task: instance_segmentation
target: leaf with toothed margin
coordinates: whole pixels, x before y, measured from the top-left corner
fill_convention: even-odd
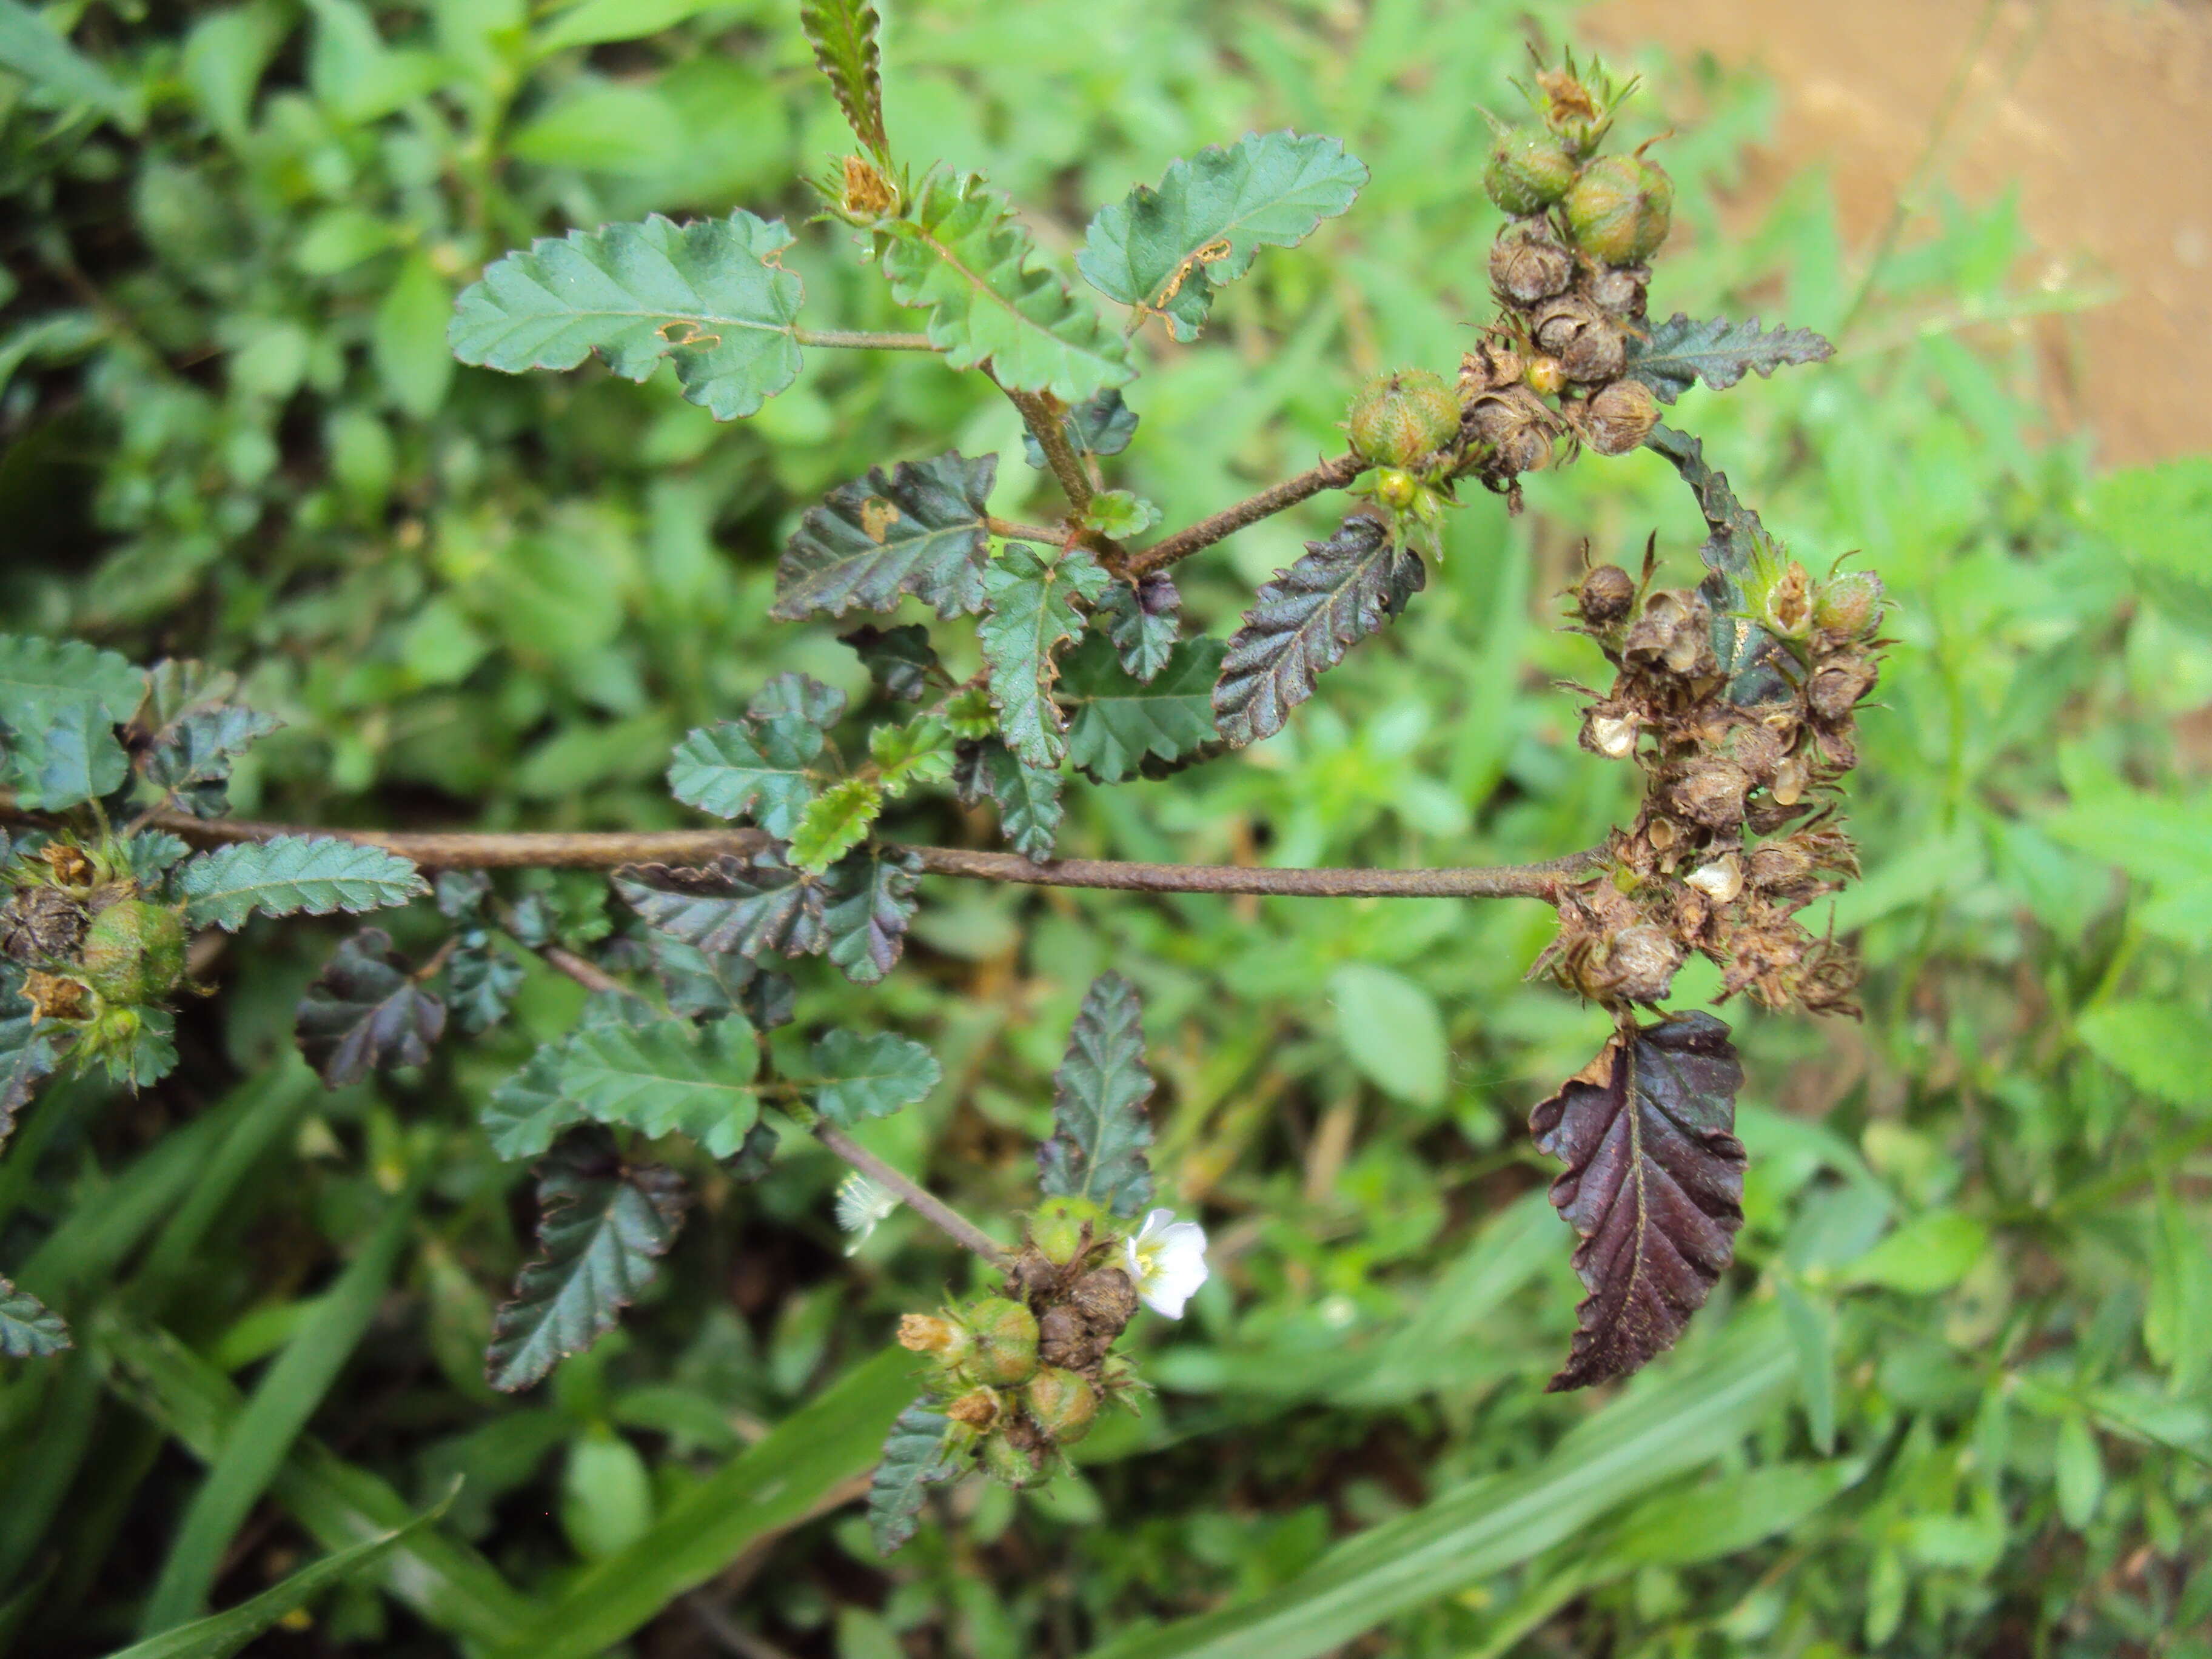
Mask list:
[[[914,702],[921,699],[933,676],[943,672],[925,626],[911,623],[884,630],[871,623],[838,637],[857,653],[883,694],[899,701]]]
[[[727,819],[750,816],[773,836],[792,836],[820,789],[837,775],[834,760],[825,761],[829,729],[842,714],[843,694],[798,675],[783,675],[763,690],[743,720],[725,721],[690,732],[677,747],[666,776],[672,793],[678,801]]]
[[[787,860],[798,870],[820,875],[860,843],[884,808],[886,787],[876,779],[857,776],[845,778],[829,787],[807,807],[791,833]]]
[[[1041,862],[1051,857],[1064,813],[1061,773],[1056,769],[1031,767],[1012,753],[1000,739],[994,738],[962,744],[954,781],[963,805],[973,805],[988,794],[998,809],[1002,836],[1022,856]]]
[[[431,890],[410,861],[384,849],[334,838],[285,836],[262,842],[228,845],[185,864],[175,878],[176,890],[186,902],[186,925],[235,931],[256,911],[268,916],[359,911],[400,905]]]
[[[925,1098],[941,1079],[941,1066],[927,1048],[891,1032],[876,1032],[865,1035],[833,1030],[815,1043],[811,1055],[813,1077],[805,1083],[823,1118],[848,1128],[864,1120],[885,1116]]]
[[[445,975],[448,1002],[463,1031],[478,1035],[504,1020],[526,975],[522,964],[508,953],[495,945],[488,931],[478,927],[463,931],[457,948],[446,963]]]
[[[1094,632],[1068,657],[1054,695],[1069,714],[1068,759],[1097,783],[1115,783],[1139,775],[1148,757],[1169,763],[1194,754],[1218,741],[1211,697],[1226,647],[1217,639],[1199,639],[1176,647],[1164,668],[1146,684],[1126,673],[1109,640]]]
[[[12,1131],[17,1113],[28,1103],[40,1082],[55,1070],[58,1059],[52,1023],[35,1021],[30,1003],[21,994],[23,970],[14,963],[0,963],[0,1146],[3,1146]]]
[[[1626,375],[1645,384],[1661,402],[1672,404],[1699,380],[1712,389],[1726,390],[1737,385],[1747,372],[1768,377],[1778,368],[1823,362],[1833,355],[1833,344],[1812,330],[1780,327],[1763,331],[1756,317],[1741,321],[1719,319],[1694,321],[1679,312],[1667,321],[1650,327],[1648,337],[1627,339]]]
[[[681,1133],[718,1158],[735,1154],[759,1115],[758,1040],[746,1020],[732,1015],[702,1027],[673,1018],[636,1026],[617,1024],[577,1030],[563,1042],[555,1079],[561,1093],[598,1122],[630,1127],[650,1137]]]
[[[1220,736],[1236,748],[1262,740],[1282,728],[1291,711],[1314,694],[1319,675],[1339,663],[1351,646],[1385,627],[1425,585],[1425,568],[1413,550],[1394,545],[1382,522],[1356,514],[1325,541],[1308,544],[1305,556],[1261,588],[1228,647],[1212,701]]]
[[[256,740],[279,727],[281,721],[237,703],[237,676],[195,661],[171,659],[159,663],[149,672],[147,696],[125,737],[137,769],[150,785],[176,793],[181,803],[200,817],[220,817],[228,808],[226,785],[234,763]]]
[[[984,602],[983,572],[989,553],[987,503],[996,477],[997,455],[966,458],[953,451],[925,462],[898,462],[889,472],[872,467],[865,478],[841,484],[806,513],[778,562],[774,617],[796,621],[812,614],[842,615],[855,605],[880,612],[894,610],[903,596],[912,595],[945,617],[981,611]]]
[[[1128,676],[1148,684],[1166,663],[1179,635],[1181,597],[1171,578],[1163,570],[1144,575],[1134,586],[1117,581],[1109,587],[1093,611],[1111,641]]]
[[[538,1176],[538,1255],[520,1271],[513,1300],[497,1313],[486,1367],[493,1387],[511,1393],[540,1382],[560,1359],[586,1351],[616,1324],[620,1314],[657,1275],[657,1261],[671,1249],[682,1220],[685,1190],[672,1170],[653,1166],[625,1166],[605,1133],[595,1130],[573,1137],[549,1156]]]
[[[1655,427],[1644,443],[1670,460],[1698,501],[1710,532],[1699,552],[1709,573],[1699,586],[1712,616],[1712,641],[1717,662],[1730,677],[1729,698],[1739,703],[1763,702],[1788,694],[1788,687],[1768,660],[1775,645],[1772,636],[1750,619],[1746,586],[1765,568],[1778,568],[1787,555],[1756,514],[1736,498],[1726,477],[1706,464],[1701,440],[1662,424]]]
[[[1346,154],[1338,138],[1283,131],[1247,135],[1231,147],[1210,146],[1169,165],[1157,190],[1141,185],[1127,198],[1101,210],[1092,221],[1076,264],[1086,280],[1114,300],[1165,316],[1176,340],[1196,339],[1217,289],[1244,275],[1261,246],[1295,247],[1325,220],[1345,213],[1370,176],[1365,166]]]
[[[922,869],[918,854],[882,847],[868,847],[843,859],[830,872],[828,886],[833,895],[823,913],[828,956],[853,983],[876,984],[895,967],[901,957],[907,930],[916,908],[915,892]]]
[[[67,1323],[28,1292],[22,1291],[4,1278],[0,1278],[0,1353],[11,1358],[43,1358],[73,1346]]]
[[[840,107],[859,140],[879,158],[887,155],[887,143],[882,108],[878,13],[869,0],[803,0],[799,10],[801,30],[812,49],[816,63],[831,85]]]
[[[872,1540],[880,1554],[890,1556],[914,1537],[929,1486],[951,1480],[960,1471],[963,1461],[947,1447],[951,1420],[934,1409],[929,1396],[922,1396],[900,1413],[885,1440],[881,1458],[869,1481],[867,1511]]]
[[[1733,1236],[1741,1226],[1745,1151],[1734,1134],[1735,1100],[1743,1076],[1726,1024],[1700,1011],[1614,1035],[1590,1065],[1532,1111],[1529,1127],[1537,1148],[1568,1165],[1550,1189],[1552,1202],[1580,1237],[1572,1262],[1587,1291],[1569,1359],[1547,1388],[1564,1391],[1628,1375],[1670,1346],[1733,1259]]]
[[[1109,388],[1067,410],[1061,417],[1062,428],[1075,454],[1109,457],[1123,453],[1133,437],[1139,417],[1127,407],[1119,388]],[[1024,458],[1031,467],[1042,471],[1048,462],[1033,432],[1024,429]]]
[[[827,897],[822,878],[789,867],[778,850],[772,847],[750,859],[723,854],[701,870],[656,865],[621,866],[611,878],[617,892],[647,924],[711,954],[733,951],[757,961],[763,954],[789,957],[822,952],[827,942],[824,912]]]
[[[1065,404],[1076,404],[1108,387],[1126,384],[1136,373],[1121,335],[1107,326],[1092,303],[1040,262],[1030,233],[1013,217],[1008,197],[988,187],[980,175],[933,171],[918,181],[902,218],[882,227],[886,237],[879,261],[899,304],[928,308],[927,336],[955,370],[988,365],[994,381],[1010,392],[1048,392]]]
[[[1026,544],[1010,543],[984,576],[991,609],[977,630],[988,668],[992,702],[1000,712],[1002,733],[1012,750],[1031,766],[1056,767],[1064,754],[1064,720],[1050,694],[1058,673],[1056,653],[1061,644],[1083,634],[1086,618],[1078,602],[1096,603],[1111,580],[1086,550],[1071,547],[1048,565]]]
[[[1054,1074],[1054,1133],[1039,1147],[1040,1188],[1046,1197],[1089,1197],[1122,1218],[1134,1216],[1150,1202],[1154,1186],[1145,1149],[1152,1142],[1152,1130],[1144,1105],[1154,1085],[1146,1065],[1140,998],[1131,982],[1110,971],[1094,981],[1082,1002],[1064,1060]]]
[[[795,325],[804,293],[801,279],[777,261],[793,238],[781,221],[763,221],[741,209],[727,218],[678,224],[661,216],[543,239],[494,263],[459,296],[447,336],[453,356],[463,363],[515,374],[533,368],[571,370],[596,351],[617,375],[642,382],[666,359],[674,362],[683,396],[722,421],[750,416],[796,378],[801,362]]]
[[[373,1072],[424,1065],[445,1029],[447,1006],[418,980],[393,951],[390,936],[381,928],[368,927],[344,940],[307,990],[295,1009],[295,1035],[301,1051],[329,1088],[357,1082]]]

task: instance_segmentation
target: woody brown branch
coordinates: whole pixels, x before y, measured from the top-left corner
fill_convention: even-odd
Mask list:
[[[1164,567],[1219,541],[1242,529],[1325,490],[1345,488],[1371,464],[1349,451],[1252,496],[1127,556],[1121,573],[1133,579]]]

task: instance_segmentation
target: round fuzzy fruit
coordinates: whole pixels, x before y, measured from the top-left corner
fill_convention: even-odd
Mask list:
[[[82,944],[80,963],[82,977],[107,1003],[135,1006],[160,1000],[184,978],[185,938],[179,909],[131,897],[111,904],[93,919]]]
[[[983,1298],[962,1312],[962,1322],[972,1336],[974,1345],[965,1367],[976,1382],[993,1386],[1009,1386],[1024,1382],[1036,1370],[1039,1328],[1036,1316],[1023,1304],[1003,1297]]]
[[[1576,179],[1576,162],[1543,125],[1529,124],[1510,128],[1498,134],[1485,175],[1485,187],[1492,200],[1504,211],[1516,217],[1537,213],[1562,198]]]
[[[1572,238],[1583,251],[1608,266],[1636,265],[1650,258],[1664,242],[1670,228],[1674,191],[1671,180],[1657,165],[1636,155],[1616,155],[1593,161],[1583,169],[1565,198],[1565,213]]]
[[[1065,1445],[1080,1440],[1091,1429],[1097,1408],[1097,1395],[1087,1379],[1068,1370],[1045,1366],[1028,1382],[1023,1397],[1030,1419],[1055,1442]]]
[[[1401,369],[1378,377],[1353,401],[1345,425],[1354,451],[1364,459],[1382,465],[1406,467],[1454,440],[1462,417],[1458,400],[1442,376],[1426,369]]]

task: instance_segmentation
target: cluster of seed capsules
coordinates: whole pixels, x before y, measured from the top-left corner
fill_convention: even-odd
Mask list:
[[[1404,370],[1380,378],[1355,401],[1346,425],[1355,452],[1380,469],[1368,489],[1403,540],[1410,532],[1434,549],[1437,526],[1456,480],[1472,477],[1520,507],[1518,476],[1549,466],[1562,445],[1618,456],[1639,447],[1658,421],[1658,404],[1648,386],[1626,374],[1632,341],[1644,337],[1650,263],[1669,232],[1674,190],[1664,170],[1639,152],[1604,157],[1596,154],[1633,82],[1616,88],[1596,64],[1580,73],[1570,56],[1561,69],[1539,69],[1529,96],[1539,118],[1512,127],[1493,120],[1498,133],[1484,179],[1488,195],[1510,217],[1493,243],[1488,272],[1499,311],[1475,349],[1464,355],[1455,388],[1430,371]]]
[[[1097,1206],[1079,1199],[1053,1199],[1033,1216],[1000,1294],[976,1297],[934,1315],[905,1315],[897,1334],[901,1345],[931,1359],[927,1394],[951,1424],[946,1449],[1013,1488],[1036,1486],[1064,1468],[1064,1448],[1088,1435],[1100,1407],[1114,1400],[1133,1406],[1145,1388],[1127,1360],[1110,1350],[1139,1306],[1137,1285],[1118,1261],[1124,1231]]]
[[[0,956],[26,969],[21,989],[37,1022],[54,1022],[80,1068],[100,1060],[125,1074],[149,1005],[158,1005],[185,981],[186,939],[181,908],[145,898],[122,844],[105,842],[88,848],[59,836],[8,864],[3,878],[9,896],[0,906]]]

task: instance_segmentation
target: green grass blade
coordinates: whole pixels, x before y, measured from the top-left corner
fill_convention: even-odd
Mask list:
[[[112,1310],[96,1318],[87,1343],[112,1361],[109,1389],[158,1424],[196,1458],[212,1463],[246,1407],[232,1382],[164,1329]],[[386,1590],[436,1627],[482,1644],[501,1639],[528,1620],[537,1609],[475,1551],[433,1528],[411,1535],[380,1564]],[[404,1526],[414,1508],[378,1475],[340,1459],[311,1437],[300,1437],[269,1487],[270,1496],[325,1548],[337,1551]]]
[[[1091,1659],[1304,1659],[1348,1642],[1373,1626],[1526,1561],[1585,1528],[1605,1513],[1695,1468],[1733,1443],[1784,1393],[1795,1376],[1791,1351],[1776,1321],[1759,1318],[1727,1339],[1711,1360],[1609,1406],[1568,1436],[1541,1462],[1522,1473],[1480,1480],[1337,1546],[1290,1585],[1250,1602],[1130,1634],[1095,1650]]]
[[[140,1622],[141,1632],[151,1636],[193,1619],[204,1606],[227,1545],[268,1486],[308,1419],[366,1332],[408,1236],[423,1176],[389,1206],[367,1246],[340,1275],[310,1320],[265,1374],[188,1507]]]
[[[270,1589],[234,1607],[137,1643],[112,1656],[110,1659],[228,1659],[326,1588],[350,1577],[392,1552],[406,1537],[438,1520],[451,1501],[450,1498],[401,1527],[332,1553],[292,1574]]]
[[[711,1578],[753,1542],[796,1523],[842,1486],[866,1474],[877,1461],[885,1432],[914,1394],[913,1356],[892,1348],[858,1365],[777,1426],[772,1433],[672,1504],[650,1530],[627,1548],[591,1566],[547,1613],[495,1650],[496,1659],[591,1659],[642,1626],[675,1598]]]

